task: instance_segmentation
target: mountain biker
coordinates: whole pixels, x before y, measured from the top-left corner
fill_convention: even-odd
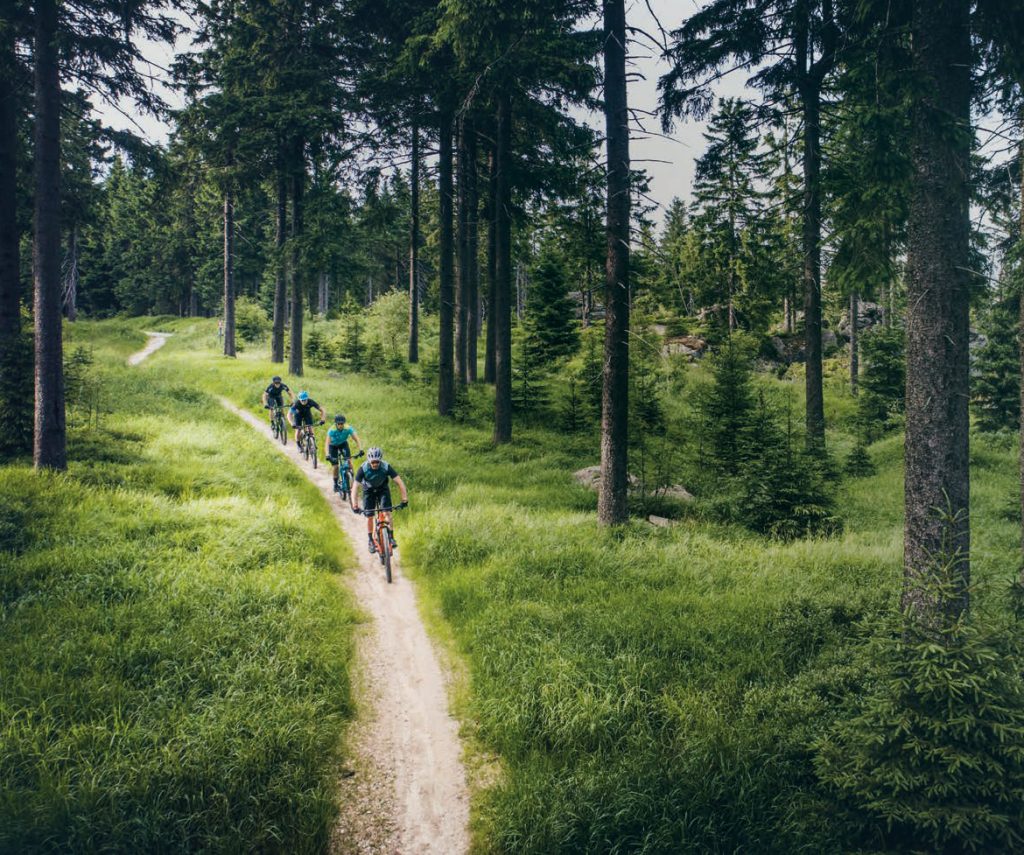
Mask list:
[[[262,398],[263,404],[266,409],[271,410],[271,422],[273,419],[273,407],[283,407],[283,395],[287,393],[290,406],[294,401],[294,397],[290,389],[282,380],[280,376],[275,375],[270,383],[263,392]]]
[[[400,489],[402,500],[400,507],[406,507],[408,503],[407,489],[402,480],[392,466],[383,460],[381,447],[371,447],[367,453],[367,461],[356,471],[352,507],[354,512],[360,512],[359,499],[359,490],[364,492],[364,502],[367,510],[373,510],[379,507],[392,507],[392,502],[389,483],[392,479]],[[376,546],[373,539],[373,516],[367,516],[368,546],[370,553],[376,553]],[[396,548],[397,544],[392,535],[392,548]],[[390,513],[385,513],[386,520],[390,523]]]
[[[340,465],[352,457],[348,442],[350,438],[355,442],[357,450],[361,450],[361,444],[354,428],[346,425],[346,417],[340,413],[334,416],[334,426],[328,430],[325,454],[325,459],[333,465],[333,480],[335,492],[342,492],[339,483],[339,471]]]
[[[292,404],[289,411],[290,422],[295,430],[295,440],[298,445],[300,432],[303,425],[313,425],[312,410],[317,410],[319,414],[319,424],[324,424],[324,411],[317,402],[310,397],[307,391],[303,390],[299,394],[297,399]]]

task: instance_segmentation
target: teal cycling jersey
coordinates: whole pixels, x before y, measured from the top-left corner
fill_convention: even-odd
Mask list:
[[[355,433],[355,429],[349,426],[340,429],[333,427],[328,430],[328,443],[332,446],[340,446],[348,441]]]
[[[390,479],[398,477],[397,471],[385,461],[382,461],[379,467],[375,471],[368,461],[357,469],[356,477],[356,481],[364,484],[367,488],[374,489],[379,489],[387,485]]]

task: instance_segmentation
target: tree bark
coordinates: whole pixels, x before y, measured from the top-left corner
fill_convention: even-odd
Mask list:
[[[410,182],[411,200],[409,250],[409,301],[410,305],[408,359],[409,363],[419,363],[419,286],[418,282],[419,262],[420,216],[419,182],[420,164],[418,120],[414,119],[411,131],[411,167]]]
[[[804,287],[804,326],[806,365],[805,381],[806,397],[806,440],[809,450],[824,450],[825,433],[823,391],[820,234],[821,228],[820,159],[820,121],[818,91],[806,93],[803,106],[804,118],[804,215],[803,219]]]
[[[276,363],[284,363],[284,338],[287,315],[287,293],[285,271],[286,262],[285,255],[285,246],[287,234],[287,208],[288,186],[283,161],[283,156],[279,156],[276,173],[275,266],[275,280],[271,345],[271,362]]]
[[[232,190],[225,191],[223,206],[223,242],[224,332],[223,351],[225,356],[236,357],[235,338],[235,295],[234,272],[234,200]]]
[[[628,432],[629,321],[630,177],[628,113],[627,103],[625,5],[623,0],[604,0],[604,30],[605,104],[607,159],[607,252],[605,294],[605,326],[601,439],[601,485],[598,503],[598,520],[605,525],[625,523],[628,518],[627,496]]]
[[[493,145],[488,153],[488,192],[487,217],[487,308],[484,371],[484,382],[493,384],[495,380],[495,345],[494,308],[497,283],[496,272],[496,208],[495,204],[497,193],[497,165],[496,152]]]
[[[455,300],[455,354],[454,361],[456,381],[463,386],[468,383],[467,355],[468,351],[469,295],[469,281],[470,265],[468,255],[468,203],[466,174],[468,170],[467,161],[466,138],[468,130],[464,115],[457,123],[457,147],[456,158],[457,202],[456,218],[457,224],[457,270]]]
[[[15,49],[14,28],[8,20],[0,34],[0,129],[0,342],[9,342],[21,332],[20,304],[21,296],[19,232],[17,221],[17,173],[18,151],[17,118],[17,82],[18,70]]]
[[[857,396],[859,391],[859,354],[858,350],[859,344],[858,328],[859,318],[859,306],[858,295],[855,290],[850,297],[850,376],[851,392],[853,396]]]
[[[303,197],[305,176],[304,147],[298,142],[294,155],[291,184],[292,206],[291,233],[292,246],[290,256],[292,293],[291,294],[291,319],[289,361],[289,372],[296,376],[303,376],[303,307],[304,303],[303,286],[304,279],[301,271],[299,244],[303,231]]]
[[[469,123],[465,140],[467,164],[466,175],[467,213],[467,243],[466,247],[467,263],[467,329],[466,352],[466,379],[469,384],[477,381],[478,340],[480,324],[479,274],[478,253],[478,223],[479,203],[477,184],[477,137],[475,128]]]
[[[455,400],[455,387],[453,357],[453,325],[454,321],[453,242],[452,129],[453,121],[451,111],[442,110],[439,117],[439,212],[440,216],[439,233],[439,360],[438,411],[440,415],[447,416],[453,412]]]
[[[35,180],[33,265],[34,274],[35,372],[35,406],[33,460],[36,468],[66,469],[66,433],[63,364],[60,265],[61,234],[60,229],[60,100],[59,62],[57,45],[58,7],[56,0],[37,0],[35,7],[35,140],[34,161]]]
[[[496,444],[511,442],[512,435],[511,303],[511,174],[511,100],[507,89],[498,95],[497,116],[495,211],[495,291],[490,322],[494,324],[495,366],[495,419],[493,439]]]
[[[969,255],[970,87],[971,54],[968,0],[914,0],[912,24],[912,72],[925,88],[913,106],[911,151],[914,175],[907,235],[907,355],[905,473],[905,531],[903,608],[938,627],[960,615],[969,605],[968,334]],[[939,577],[953,583],[954,589],[937,590],[933,583]]]

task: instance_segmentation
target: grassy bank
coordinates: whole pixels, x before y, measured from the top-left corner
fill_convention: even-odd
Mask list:
[[[693,516],[668,529],[638,522],[611,533],[595,524],[595,496],[572,482],[573,470],[597,462],[591,435],[567,436],[543,423],[518,423],[514,444],[494,449],[485,416],[456,423],[434,415],[433,389],[417,381],[391,382],[380,376],[310,370],[301,382],[285,377],[293,389],[305,388],[331,412],[344,411],[366,444],[379,443],[411,489],[412,509],[397,520],[404,569],[417,578],[427,612],[467,665],[468,683],[458,711],[472,740],[474,767],[484,769],[473,803],[476,849],[499,852],[831,852],[845,849],[841,830],[813,767],[813,743],[865,688],[857,654],[876,617],[897,597],[901,573],[901,438],[892,436],[870,447],[877,475],[842,482],[838,504],[846,527],[840,537],[779,543]],[[252,492],[277,478],[278,456],[203,402],[214,391],[260,413],[259,393],[275,370],[260,347],[228,361],[213,350],[215,322],[173,322],[175,336],[131,382],[158,377],[168,392],[137,417],[154,444],[152,466],[161,467],[181,446],[159,444],[166,419],[197,405],[215,437],[228,430],[245,452],[233,455],[202,439],[208,464],[192,472],[201,491],[216,491],[224,478],[253,478]],[[1011,514],[1015,480],[1015,443],[977,438],[972,450],[974,563],[979,608],[997,608],[1016,563],[1017,525]],[[852,409],[837,383],[828,390],[831,415]],[[111,463],[104,478],[130,478],[131,469]],[[291,508],[305,507],[301,483],[289,492]],[[853,438],[834,432],[831,448],[850,447]],[[146,489],[172,476],[159,467]],[[222,617],[225,633],[242,618]],[[472,395],[483,405],[488,393],[477,388]],[[161,503],[181,500],[159,490]],[[232,485],[229,496],[249,495]]]
[[[155,359],[133,370],[124,366],[125,357],[142,345],[153,318],[126,323],[79,324],[69,333],[69,352],[81,345],[93,361],[84,373],[97,395],[70,435],[67,474],[36,473],[25,465],[0,469],[0,504],[4,504],[0,585],[0,851],[321,851],[333,819],[340,735],[351,712],[348,669],[355,612],[337,578],[351,557],[317,491],[249,429]]]

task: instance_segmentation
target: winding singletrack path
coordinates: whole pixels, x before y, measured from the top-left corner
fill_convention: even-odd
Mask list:
[[[165,344],[171,333],[150,332],[145,333],[149,338],[143,349],[131,355],[128,360],[128,364],[133,366],[140,363]]]
[[[448,711],[447,678],[419,616],[413,584],[402,574],[400,559],[396,556],[392,585],[386,582],[380,561],[367,553],[365,518],[355,516],[333,491],[331,472],[322,460],[317,471],[301,458],[290,434],[286,447],[272,438],[268,422],[220,397],[220,404],[261,432],[316,485],[354,546],[359,566],[347,579],[360,605],[372,618],[358,638],[358,673],[354,675],[360,710],[347,738],[352,765],[340,785],[341,816],[332,838],[333,853],[436,853],[440,855],[459,855],[469,850],[469,798],[457,722]],[[135,365],[164,343],[151,342],[130,361]],[[401,516],[395,533],[401,542]]]

